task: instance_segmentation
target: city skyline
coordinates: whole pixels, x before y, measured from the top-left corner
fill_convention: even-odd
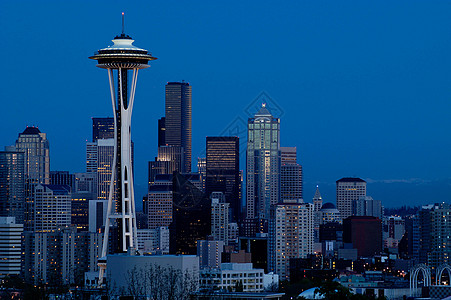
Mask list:
[[[2,75],[2,97],[14,101],[5,101],[7,110],[14,117],[4,116],[1,122],[4,130],[0,136],[4,146],[12,145],[27,125],[38,125],[50,142],[50,170],[85,171],[85,143],[91,139],[91,117],[112,117],[109,107],[108,82],[86,57],[102,43],[108,44],[120,29],[120,11],[126,12],[125,33],[132,33],[138,42],[137,46],[148,46],[160,60],[153,66],[152,75],[143,74],[137,88],[137,102],[132,129],[136,148],[135,177],[138,186],[147,186],[147,163],[157,155],[157,120],[164,114],[164,86],[166,82],[186,80],[193,86],[193,165],[204,150],[205,136],[219,136],[238,118],[245,119],[257,111],[247,111],[261,91],[267,91],[271,101],[281,107],[281,146],[295,146],[298,150],[298,162],[304,167],[304,199],[309,202],[318,183],[325,202],[335,202],[335,181],[343,177],[360,177],[368,182],[368,193],[385,206],[418,205],[446,197],[451,190],[449,172],[451,161],[447,155],[451,145],[446,137],[451,125],[447,117],[450,62],[447,49],[451,48],[451,21],[447,19],[448,6],[444,3],[364,3],[354,4],[325,2],[321,4],[301,3],[274,7],[269,1],[257,5],[248,3],[219,7],[209,4],[196,3],[191,7],[157,3],[144,9],[117,3],[99,13],[91,4],[48,3],[19,6],[11,1],[0,4],[1,11],[7,11],[0,23],[5,30],[4,37],[12,47],[3,47],[0,53],[11,58],[5,64],[6,72]],[[34,60],[19,59],[30,52],[37,56]],[[170,37],[180,31],[184,34],[178,40]],[[135,194],[138,200],[143,194],[142,189]],[[192,14],[192,18],[179,18],[188,13]],[[241,158],[241,171],[246,169]],[[73,11],[69,16],[63,11]]]

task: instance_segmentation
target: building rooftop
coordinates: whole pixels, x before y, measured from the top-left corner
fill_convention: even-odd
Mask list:
[[[37,128],[39,127],[35,127],[33,126],[29,127],[27,126],[25,130],[24,130],[22,134],[37,134],[41,133],[39,129]]]
[[[336,181],[337,183],[340,182],[367,182],[363,180],[364,179],[349,177],[345,177],[343,178],[342,178]]]

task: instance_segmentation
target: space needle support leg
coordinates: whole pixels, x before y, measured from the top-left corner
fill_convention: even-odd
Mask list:
[[[108,199],[107,210],[107,214],[105,222],[104,236],[102,248],[101,257],[106,258],[108,247],[108,240],[109,232],[110,218],[112,211],[112,207],[114,188],[114,180],[116,176],[116,166],[117,148],[114,144],[114,152],[111,178],[110,182]],[[110,89],[113,111],[114,113],[116,109],[116,103],[114,94],[113,75],[113,69],[107,69],[108,71]],[[102,285],[105,270],[105,266],[100,266],[99,271],[99,285]],[[116,135],[116,115],[117,114],[113,113],[114,117],[115,129],[115,137]]]
[[[130,156],[130,173],[129,177],[130,185],[130,197],[129,206],[130,204],[129,210],[132,214],[132,218],[129,223],[131,235],[131,246],[137,248],[137,238],[136,213],[135,207],[134,192],[134,181],[131,160]],[[138,68],[133,68],[133,74],[130,94],[129,112],[129,123],[131,126],[131,120],[134,102],[135,93],[138,74]],[[131,133],[130,135],[130,142],[131,140]]]

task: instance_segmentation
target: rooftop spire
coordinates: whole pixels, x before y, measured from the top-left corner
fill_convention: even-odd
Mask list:
[[[318,184],[316,187],[316,191],[313,199],[316,200],[322,199],[319,189]]]
[[[125,25],[124,22],[125,24],[124,18],[125,20],[125,15],[123,11],[122,14],[122,34],[124,34],[124,29]]]

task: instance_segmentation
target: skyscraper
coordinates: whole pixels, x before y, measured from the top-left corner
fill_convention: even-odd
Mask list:
[[[206,140],[206,183],[205,181],[207,197],[209,197],[212,192],[224,192],[226,202],[229,203],[232,210],[231,219],[235,222],[240,220],[241,213],[240,192],[239,194],[240,182],[239,157],[239,137],[207,137]]]
[[[66,185],[54,185],[38,184],[35,188],[35,218],[34,220],[36,232],[50,232],[56,230],[60,227],[67,227],[71,225],[71,196],[70,187]]]
[[[25,172],[25,200],[26,198],[25,210],[24,231],[34,230],[34,204],[33,195],[35,186],[40,183],[49,184],[50,176],[50,168],[49,143],[46,137],[46,134],[41,132],[37,127],[27,127],[19,136],[15,144],[15,150],[17,151],[24,152]]]
[[[181,81],[183,82],[168,82],[165,89],[165,93],[166,97],[165,102],[165,144],[171,146],[178,146],[183,148],[184,168],[183,170],[178,170],[182,173],[191,173],[191,156],[192,114],[192,98],[191,87],[188,82]]]
[[[15,222],[18,224],[24,224],[25,212],[25,166],[24,153],[15,151],[0,151],[0,216],[5,217],[15,217]]]
[[[281,158],[280,145],[280,120],[272,116],[264,103],[260,110],[255,114],[254,118],[249,118],[248,123],[248,137],[246,157],[246,217],[249,219],[269,219],[269,214],[270,206],[278,203],[280,196],[280,162]]]
[[[340,213],[342,218],[344,219],[352,215],[352,209],[353,201],[355,201],[362,197],[366,196],[366,182],[359,178],[354,178],[346,177],[336,181],[336,198],[337,208]]]
[[[172,222],[170,226],[170,254],[183,254],[196,255],[197,251],[196,240],[205,240],[211,232],[211,206],[210,201],[201,190],[192,183],[187,177],[182,175],[177,172],[174,172],[172,187],[173,187],[173,215]]]
[[[280,147],[281,155],[280,182],[281,180],[280,187],[281,201],[288,200],[297,200],[303,198],[302,189],[303,189],[302,182],[302,166],[297,163],[297,154],[296,147]]]
[[[433,267],[437,267],[441,264],[445,263],[449,264],[451,260],[450,256],[451,252],[451,206],[447,203],[437,203],[435,204],[425,205],[417,213],[418,218],[419,236],[419,263],[425,263]]]
[[[112,171],[113,167],[114,151],[114,139],[99,139],[94,142],[87,142],[86,146],[87,164],[87,173],[95,174],[95,183],[96,189],[95,193],[97,199],[105,200],[108,199],[108,195],[110,186]],[[117,196],[114,194],[113,199]]]
[[[289,265],[290,258],[306,258],[308,254],[313,254],[313,244],[314,240],[313,233],[313,204],[309,203],[303,203],[292,201],[293,202],[281,203],[271,206],[271,215],[269,225],[269,242],[268,258],[269,270],[280,276],[284,279],[288,279],[290,266]]]

